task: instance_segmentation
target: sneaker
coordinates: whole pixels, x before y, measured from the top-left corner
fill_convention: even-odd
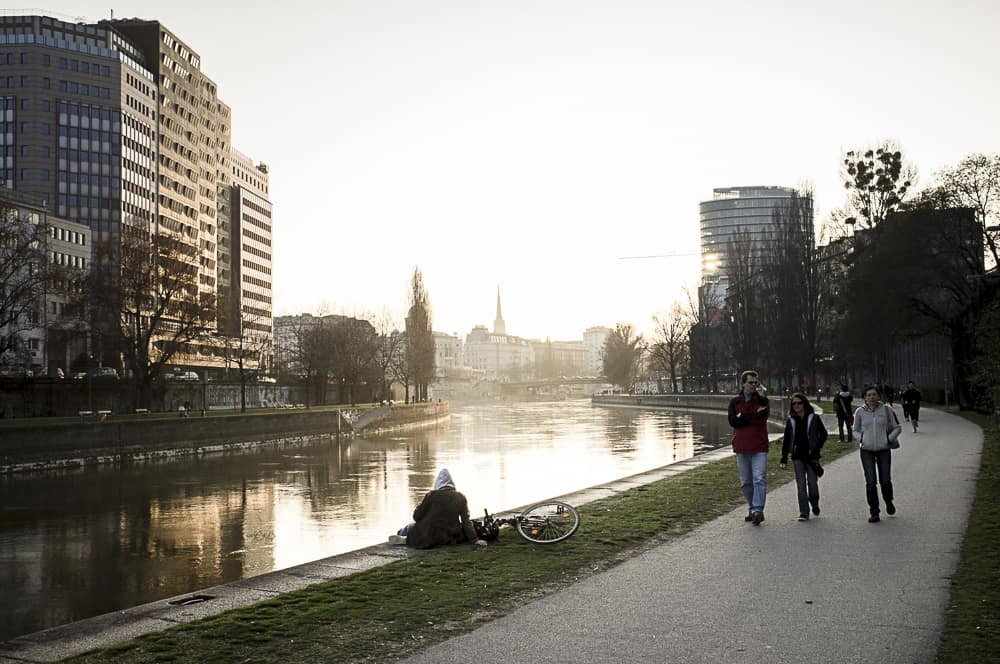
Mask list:
[[[893,502],[891,501],[887,501],[886,506],[886,511],[888,515],[893,515],[896,513],[896,509]]]
[[[388,543],[395,545],[406,545],[406,537],[395,534],[388,536]]]
[[[876,523],[880,522],[880,517],[877,515],[871,515],[868,520],[869,523]]]
[[[815,516],[819,516],[820,514],[820,508],[817,503],[817,505],[812,506],[812,512]]]
[[[802,522],[807,521],[808,521],[810,517],[808,513],[803,513],[798,516],[798,521]]]

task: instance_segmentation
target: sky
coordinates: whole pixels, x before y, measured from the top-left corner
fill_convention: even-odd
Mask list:
[[[465,336],[475,324],[492,328],[499,288],[507,333],[528,338],[575,341],[589,327],[627,323],[649,335],[653,318],[697,288],[700,269],[698,207],[718,187],[760,185],[814,188],[817,222],[846,202],[838,171],[845,151],[893,139],[919,171],[918,188],[930,184],[936,172],[975,152],[1000,153],[1000,7],[992,0],[837,0],[701,0],[697,3],[665,0],[322,0],[98,3],[43,0],[43,8],[6,12],[48,14],[65,20],[139,17],[158,20],[201,56],[202,69],[232,109],[233,147],[269,167],[274,236],[274,313],[331,313],[404,319],[413,271],[419,267],[430,299],[434,330]]]

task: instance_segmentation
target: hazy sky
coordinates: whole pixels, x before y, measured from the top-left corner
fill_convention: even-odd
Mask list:
[[[621,256],[698,253],[698,201],[711,199],[713,187],[814,184],[818,220],[845,201],[837,173],[843,151],[889,138],[899,143],[926,185],[936,171],[974,152],[999,152],[1000,11],[993,0],[836,0],[701,0],[697,3],[665,0],[453,0],[239,2],[174,0],[114,4],[114,16],[158,19],[202,56],[202,67],[233,111],[233,146],[270,167],[274,226],[274,300],[276,314],[325,311],[352,314],[391,312],[402,322],[412,269],[419,265],[433,306],[434,329],[464,336],[476,324],[492,325],[499,286],[508,333],[526,337],[579,340],[585,327],[628,322],[646,331],[653,316],[698,284],[698,256],[620,261]],[[45,8],[21,11],[95,20],[108,17],[112,3],[43,0]]]

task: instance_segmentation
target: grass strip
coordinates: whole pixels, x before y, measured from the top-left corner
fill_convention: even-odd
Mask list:
[[[484,549],[461,546],[440,548],[412,558],[289,593],[268,601],[156,633],[69,660],[75,662],[226,662],[365,662],[393,660],[470,630],[586,576],[605,570],[656,545],[680,536],[744,503],[733,459],[728,458],[579,507],[582,525],[572,539],[549,547],[529,544],[510,530],[504,530],[499,541]],[[781,445],[771,445],[768,482],[774,487],[793,479],[794,473],[777,469]],[[828,462],[857,448],[832,441],[823,452]]]
[[[1000,662],[1000,424],[996,418],[973,414],[964,414],[967,419],[982,427],[984,434],[982,456],[974,501],[962,548],[959,566],[952,578],[950,599],[944,636],[937,658],[938,664],[954,664]]]

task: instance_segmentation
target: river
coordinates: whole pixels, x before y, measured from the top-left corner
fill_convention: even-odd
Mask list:
[[[625,408],[592,407],[588,399],[556,402],[454,406],[448,422],[434,427],[365,438],[320,437],[238,454],[168,460],[125,466],[0,477],[0,582],[5,600],[0,608],[0,640],[108,612],[288,567],[382,542],[406,521],[442,466],[450,469],[458,489],[467,495],[474,517],[485,507],[497,512],[669,464],[728,443],[729,429],[723,416]]]

